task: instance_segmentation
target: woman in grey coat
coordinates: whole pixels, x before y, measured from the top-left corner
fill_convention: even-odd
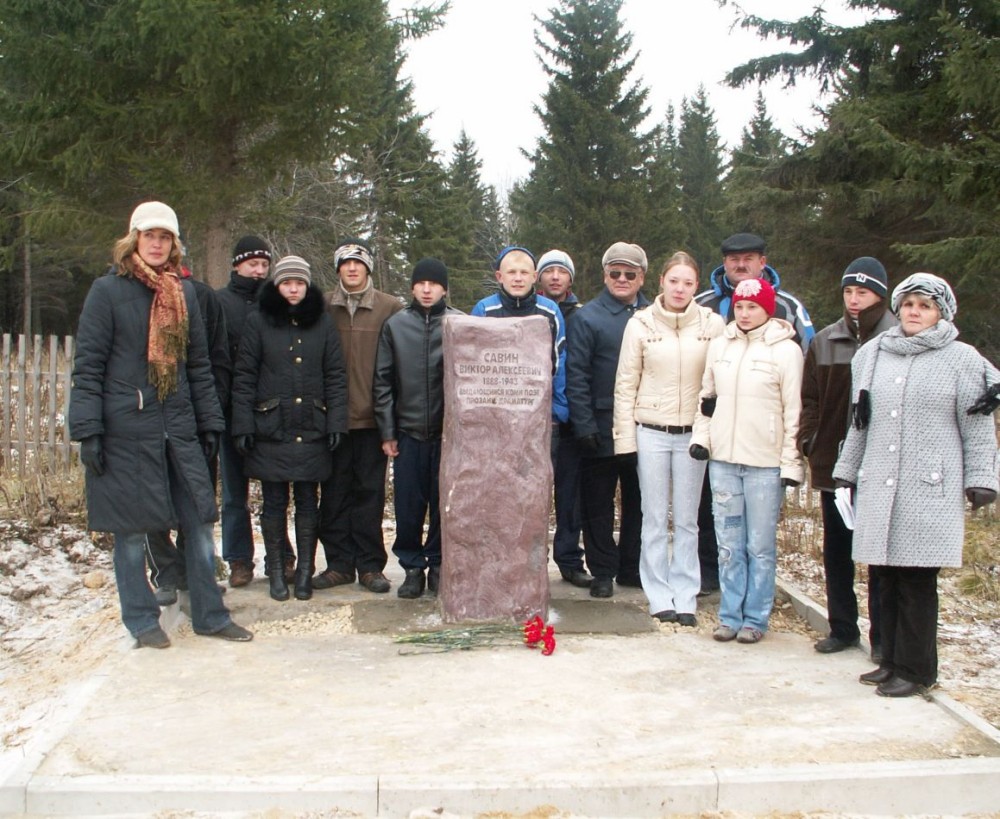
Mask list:
[[[996,499],[998,484],[997,441],[992,417],[967,411],[983,393],[984,361],[974,347],[957,341],[958,331],[952,322],[958,307],[948,282],[930,273],[917,273],[904,280],[893,292],[890,306],[901,322],[860,349],[852,361],[852,395],[854,420],[833,474],[838,485],[856,487],[856,525],[853,541],[853,560],[868,563],[880,582],[882,660],[879,668],[860,676],[861,683],[876,685],[881,696],[904,697],[923,692],[937,682],[937,575],[941,566],[960,567],[964,535],[964,498],[970,500],[973,510]]]
[[[232,622],[215,579],[213,522],[219,517],[206,460],[215,456],[224,423],[209,360],[204,327],[194,289],[181,275],[179,229],[175,211],[161,202],[145,202],[133,212],[128,233],[114,245],[114,269],[93,283],[81,313],[77,335],[69,415],[70,437],[81,442],[81,459],[86,468],[86,491],[89,529],[114,533],[114,566],[123,622],[140,647],[167,648],[171,643],[159,624],[160,609],[144,574],[146,533],[180,528],[186,541],[185,559],[194,632],[239,641],[251,640],[252,633]]]

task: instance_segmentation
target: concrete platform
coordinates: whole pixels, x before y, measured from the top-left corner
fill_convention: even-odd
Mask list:
[[[263,579],[226,595],[237,621],[261,629],[252,644],[233,644],[193,636],[177,606],[163,614],[175,637],[169,651],[133,650],[127,637],[98,673],[81,680],[29,746],[0,756],[0,813],[42,815],[145,815],[175,812],[322,816],[499,815],[658,816],[724,811],[738,813],[966,814],[1000,812],[1000,733],[944,695],[887,701],[856,681],[871,666],[862,650],[820,657],[806,635],[771,632],[760,645],[718,644],[710,638],[715,605],[704,606],[697,631],[659,626],[648,616],[641,590],[619,589],[612,600],[595,600],[552,575],[552,613],[559,645],[550,658],[516,644],[443,653],[416,653],[392,640],[397,634],[441,628],[434,601],[396,599],[397,569],[391,594],[377,597],[355,586],[316,593],[312,602],[272,602]],[[822,611],[792,588],[793,601],[804,617],[821,616]],[[350,616],[354,631],[341,633]]]

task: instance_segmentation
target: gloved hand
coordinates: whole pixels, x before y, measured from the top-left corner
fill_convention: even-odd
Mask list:
[[[331,452],[335,451],[340,445],[343,437],[341,433],[329,433],[327,436],[327,442],[328,450]]]
[[[972,505],[972,510],[975,510],[996,500],[997,496],[997,492],[991,489],[972,487],[965,490],[966,497]]]
[[[220,433],[212,431],[198,433],[199,441],[206,461],[211,461],[218,455],[220,442]]]
[[[94,435],[84,439],[80,443],[80,458],[85,467],[92,470],[96,475],[100,476],[104,474],[105,468],[105,463],[103,453],[103,447],[102,436],[98,435]]]
[[[600,442],[599,434],[594,433],[578,438],[577,440],[581,454],[585,456],[596,456],[599,450]]]
[[[253,448],[254,446],[254,436],[251,434],[234,436],[234,445],[240,455],[246,457]]]
[[[990,415],[1000,407],[1000,382],[997,382],[988,388],[967,411],[967,415],[979,414],[986,415]]]
[[[783,488],[792,488],[797,487],[800,485],[799,481],[793,480],[795,479],[784,477],[786,478],[781,478],[781,484]]]
[[[851,482],[839,479],[834,479],[835,487],[840,488],[849,488],[852,492],[856,491],[856,484]]]
[[[717,396],[712,396],[701,399],[701,414],[707,417],[713,417],[716,408]]]
[[[704,461],[709,459],[710,453],[708,449],[701,445],[697,444],[691,444],[689,448],[689,454],[694,460]]]

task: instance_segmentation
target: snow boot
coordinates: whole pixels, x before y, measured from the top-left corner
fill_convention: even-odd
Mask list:
[[[285,601],[289,599],[289,590],[284,574],[284,559],[282,541],[286,527],[284,518],[269,518],[261,517],[260,522],[265,548],[265,562],[269,583],[271,598],[277,601]]]
[[[295,514],[295,526],[296,544],[298,553],[295,574],[294,597],[299,600],[310,600],[313,594],[312,581],[317,546],[319,517],[317,513]]]

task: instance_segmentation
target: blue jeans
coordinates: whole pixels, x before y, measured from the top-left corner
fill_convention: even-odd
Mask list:
[[[403,433],[398,433],[398,454],[393,463],[394,506],[396,522],[396,537],[392,550],[404,569],[419,569],[441,565],[441,541],[439,495],[439,479],[441,448],[441,439],[419,440]],[[425,539],[424,532],[425,519],[429,522]]]
[[[721,595],[719,617],[721,624],[733,629],[752,628],[766,633],[774,598],[776,567],[776,531],[783,495],[779,467],[754,467],[713,460],[709,464],[713,502],[713,513],[719,549],[719,564]]]
[[[192,626],[196,633],[207,634],[219,631],[231,622],[230,614],[224,603],[215,575],[215,549],[213,524],[199,522],[193,500],[171,467],[169,471],[171,499],[179,518],[180,528],[185,538],[185,567],[191,605]],[[123,623],[134,638],[159,626],[160,609],[146,578],[146,532],[114,532],[113,561]]]
[[[254,546],[248,500],[249,479],[244,475],[244,459],[235,448],[228,430],[220,442],[220,465],[222,489],[221,523],[222,543],[222,557],[227,562],[238,560],[252,561],[254,556]]]
[[[698,554],[698,512],[706,464],[691,457],[688,452],[692,433],[674,434],[638,426],[637,431],[638,471],[642,502],[642,541],[640,557],[640,576],[651,614],[673,609],[680,613],[695,613],[697,593],[701,587]],[[673,538],[669,526],[670,516],[673,521]]]

